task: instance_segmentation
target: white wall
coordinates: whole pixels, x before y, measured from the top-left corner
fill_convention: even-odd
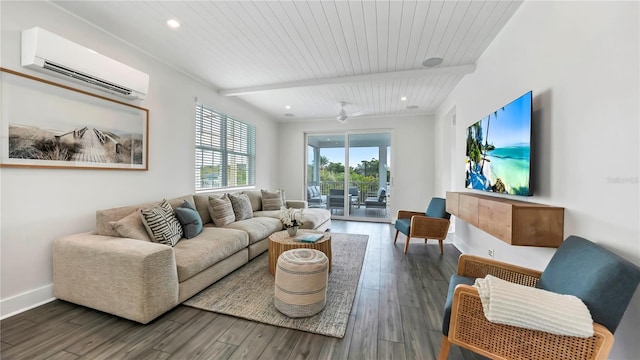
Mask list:
[[[41,27],[147,73],[150,77],[149,96],[136,105],[149,109],[149,171],[16,169],[4,167],[0,173],[0,183],[1,317],[52,298],[51,243],[57,236],[95,229],[95,210],[168,198],[194,192],[194,134],[195,98],[214,108],[256,125],[257,131],[257,188],[277,188],[278,173],[269,170],[275,167],[277,151],[277,124],[241,102],[218,96],[212,89],[134,49],[99,30],[44,2],[11,2],[1,1],[1,63],[3,67],[62,83],[60,79],[20,67],[20,31],[35,26]],[[107,94],[96,90],[101,96]]]
[[[465,128],[528,90],[533,90],[534,98],[533,141],[535,196],[524,200],[565,207],[565,237],[573,234],[585,237],[606,247],[635,263],[640,265],[639,196],[639,127],[640,111],[639,2],[525,2],[480,59],[475,73],[464,78],[436,114],[437,130],[450,126],[447,115],[454,106],[457,119],[456,134],[456,150],[450,166],[459,170],[455,175],[453,190],[463,190]],[[543,270],[555,249],[510,246],[458,219],[454,243],[463,251],[485,256],[488,249],[495,249],[497,259]],[[639,353],[640,291],[637,291],[615,335],[616,340],[611,359],[636,359]],[[446,143],[436,149],[436,157],[449,150]]]
[[[293,193],[293,197],[306,199],[306,187],[304,183],[304,173],[306,169],[306,161],[304,154],[305,132],[313,134],[364,130],[389,130],[392,135],[392,151],[390,160],[392,173],[390,212],[394,218],[398,209],[417,210],[425,210],[429,200],[434,194],[434,147],[433,143],[434,135],[433,116],[408,116],[401,117],[349,118],[345,124],[334,121],[327,121],[280,123],[279,130],[280,138],[282,139],[279,151],[278,168],[279,173],[287,175],[280,178],[280,183],[288,195]]]

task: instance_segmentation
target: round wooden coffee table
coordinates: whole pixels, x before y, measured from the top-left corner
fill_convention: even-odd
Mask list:
[[[275,275],[276,266],[279,256],[285,251],[297,248],[309,248],[318,250],[324,253],[327,257],[329,261],[329,271],[331,271],[332,258],[331,253],[331,239],[330,234],[311,230],[298,230],[297,235],[295,236],[306,233],[314,233],[323,234],[323,238],[319,239],[314,243],[309,243],[294,241],[294,237],[290,237],[287,231],[283,230],[275,233],[269,236],[268,248],[269,256],[269,270],[271,274]]]

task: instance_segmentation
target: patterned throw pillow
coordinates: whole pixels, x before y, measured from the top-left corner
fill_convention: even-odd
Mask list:
[[[262,210],[266,211],[273,210],[279,210],[284,204],[282,198],[281,191],[271,192],[265,190],[261,190],[262,200]]]
[[[183,234],[182,226],[176,217],[170,204],[164,199],[163,199],[159,206],[155,206],[151,208],[140,210],[143,223],[152,241],[171,246],[174,246],[182,238]]]
[[[175,214],[182,227],[185,238],[190,239],[195,237],[201,233],[203,226],[202,221],[198,212],[189,202],[185,200],[181,206],[175,209]]]
[[[231,223],[235,222],[235,214],[230,200],[226,194],[221,198],[209,196],[209,207],[208,207],[210,215],[216,227],[222,227]]]
[[[237,194],[239,195],[228,194],[229,198],[231,201],[234,213],[235,213],[235,220],[238,221],[246,219],[249,219],[253,217],[253,213],[251,203],[248,196],[245,194]]]

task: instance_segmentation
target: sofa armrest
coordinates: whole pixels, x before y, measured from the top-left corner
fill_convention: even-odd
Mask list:
[[[142,323],[147,323],[178,304],[178,278],[173,248],[160,244],[133,239],[83,233],[66,236],[55,240],[53,246],[53,277],[55,297]]]
[[[286,204],[285,204],[287,208],[299,208],[301,209],[308,208],[308,202],[303,200],[286,200]]]

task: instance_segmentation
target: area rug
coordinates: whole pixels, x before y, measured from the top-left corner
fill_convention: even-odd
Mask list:
[[[274,306],[274,276],[268,272],[268,253],[264,253],[186,301],[184,305],[259,322],[314,333],[340,338],[344,337],[359,280],[368,240],[368,235],[331,233],[332,259],[332,270],[329,276],[326,303],[325,308],[315,316],[304,318],[290,318],[280,313]]]

